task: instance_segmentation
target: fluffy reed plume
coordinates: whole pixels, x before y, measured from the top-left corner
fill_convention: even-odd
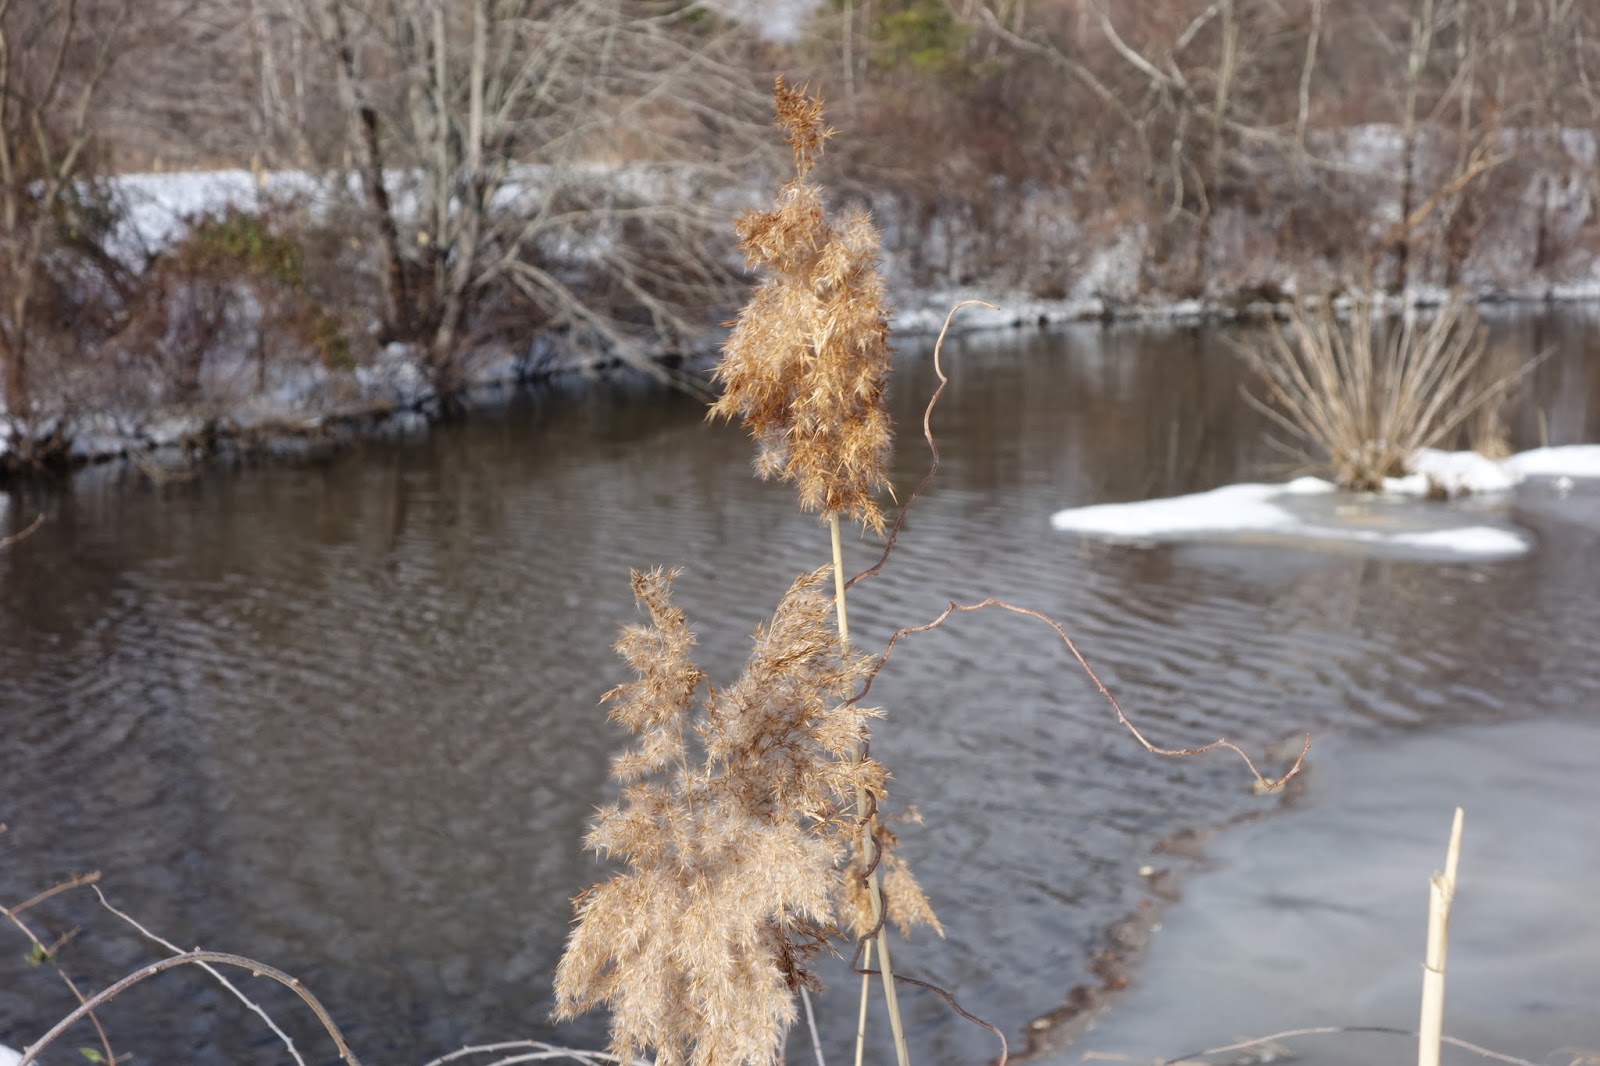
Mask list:
[[[739,680],[724,689],[702,688],[704,675],[689,658],[694,638],[681,611],[669,599],[673,573],[633,574],[634,593],[651,621],[626,628],[615,647],[638,676],[605,694],[611,717],[637,738],[612,764],[621,787],[620,803],[600,809],[587,839],[589,849],[621,860],[627,868],[576,898],[577,924],[556,973],[557,1017],[565,1019],[604,1003],[612,1010],[612,1049],[627,1060],[652,1051],[660,1066],[774,1063],[795,1013],[794,993],[816,984],[805,963],[841,921],[864,932],[872,922],[858,871],[851,877],[844,860],[860,827],[853,810],[858,789],[882,797],[887,774],[876,760],[855,758],[872,712],[850,701],[869,668],[864,659],[845,656],[830,622],[834,604],[820,592],[826,569],[797,578],[769,623],[755,632],[754,649]],[[908,875],[897,883],[900,919],[932,914]]]
[[[748,263],[768,275],[739,316],[715,375],[725,392],[711,408],[711,416],[740,417],[759,445],[757,468],[761,475],[796,482],[801,507],[829,519],[843,515],[881,532],[885,521],[872,495],[887,485],[886,469],[892,433],[883,397],[889,362],[886,298],[877,267],[880,236],[865,213],[853,210],[834,221],[824,209],[821,188],[808,179],[830,131],[822,123],[822,102],[778,79],[775,92],[776,115],[792,149],[797,176],[781,188],[773,211],[748,211],[735,223]]]

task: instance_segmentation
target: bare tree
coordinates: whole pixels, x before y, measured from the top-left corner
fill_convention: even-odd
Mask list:
[[[59,435],[40,420],[34,381],[48,326],[41,322],[41,300],[52,281],[47,260],[64,246],[80,243],[86,192],[83,182],[93,149],[98,92],[117,57],[121,36],[132,9],[132,0],[0,0],[0,288],[5,294],[0,313],[0,358],[4,379],[4,407],[18,461],[26,465],[42,461]]]
[[[748,42],[691,3],[636,3],[618,0],[303,0],[300,10],[332,62],[334,95],[347,120],[341,154],[358,173],[363,216],[380,260],[383,339],[415,345],[425,352],[435,386],[446,395],[461,384],[461,356],[513,315],[529,335],[538,327],[563,330],[572,341],[645,364],[645,342],[670,344],[703,331],[706,308],[731,306],[735,274],[724,254],[734,179],[762,154],[767,92],[741,63]]]

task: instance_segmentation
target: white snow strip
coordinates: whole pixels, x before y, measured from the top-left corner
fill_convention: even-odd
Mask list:
[[[1351,504],[1338,503],[1334,485],[1317,478],[1302,478],[1285,485],[1251,483],[1226,486],[1203,493],[1139,502],[1095,505],[1058,511],[1050,520],[1054,529],[1126,543],[1203,539],[1229,540],[1331,549],[1353,544],[1404,555],[1421,555],[1450,560],[1484,560],[1522,555],[1532,549],[1531,539],[1513,529],[1489,525],[1463,517],[1462,524],[1432,528],[1433,521],[1455,517],[1449,512],[1433,512],[1424,505],[1385,495],[1350,496]]]
[[[1522,480],[1522,475],[1506,463],[1494,461],[1475,452],[1446,452],[1435,449],[1421,449],[1406,462],[1407,477],[1385,479],[1385,492],[1397,495],[1424,497],[1455,496],[1504,492],[1509,490]]]
[[[1485,526],[1467,526],[1459,528],[1412,533],[1395,534],[1381,538],[1390,543],[1456,555],[1484,557],[1510,557],[1525,554],[1532,547],[1527,539],[1509,530]]]
[[[1289,486],[1251,483],[1231,485],[1198,494],[1132,503],[1103,504],[1059,511],[1050,519],[1056,530],[1123,539],[1168,538],[1190,534],[1288,529],[1296,523],[1294,515],[1272,501],[1286,495],[1335,490],[1329,482],[1303,477]]]
[[[1600,477],[1600,444],[1589,444],[1540,448],[1520,453],[1507,460],[1505,465],[1521,477],[1537,476],[1583,478]]]

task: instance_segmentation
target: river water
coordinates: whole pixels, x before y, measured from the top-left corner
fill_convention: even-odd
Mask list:
[[[0,554],[0,898],[10,906],[70,875],[97,868],[111,900],[178,944],[244,953],[296,974],[328,1005],[366,1062],[420,1063],[466,1043],[530,1038],[603,1044],[603,1020],[551,1025],[551,977],[570,919],[569,899],[600,873],[579,844],[590,809],[610,796],[606,762],[622,741],[595,702],[627,673],[607,646],[632,618],[629,567],[682,566],[676,591],[700,638],[700,662],[718,680],[736,675],[752,631],[796,573],[827,561],[826,530],[794,510],[789,490],[750,477],[751,446],[735,427],[705,425],[693,400],[636,386],[546,393],[429,433],[155,485],[130,472],[89,471],[68,488],[0,497],[5,532],[47,515],[42,530]],[[1102,545],[1049,530],[1059,507],[1187,492],[1275,472],[1262,424],[1241,402],[1235,330],[1087,328],[956,340],[947,351],[952,387],[933,420],[944,462],[886,571],[857,590],[852,635],[866,649],[958,602],[998,596],[1058,617],[1135,720],[1157,743],[1184,747],[1227,735],[1280,770],[1310,731],[1338,754],[1408,744],[1418,760],[1448,755],[1452,730],[1526,721],[1592,721],[1600,705],[1600,496],[1584,483],[1441,507],[1484,508],[1532,533],[1538,547],[1524,558],[1468,565],[1239,544]],[[1142,752],[1046,627],[1024,617],[974,615],[901,644],[873,692],[886,711],[873,748],[894,774],[894,800],[921,810],[902,843],[949,934],[901,947],[899,968],[942,985],[1014,1037],[1106,977],[1107,929],[1159,901],[1141,868],[1190,870],[1193,834],[1280,811],[1284,799],[1252,794],[1243,764],[1225,755],[1170,761]],[[151,1063],[283,1061],[270,1032],[196,972],[157,977],[106,1008],[115,1046]],[[1600,351],[1594,315],[1571,311],[1498,320],[1494,343],[1517,352],[1550,348],[1512,425],[1515,444],[1600,440]],[[158,953],[80,889],[27,912],[44,934],[79,930],[59,957],[90,984],[116,977]],[[27,966],[25,940],[0,930],[0,1042],[21,1047],[73,1004],[49,968]],[[893,477],[904,492],[927,468],[916,426],[935,379],[925,351],[900,354],[892,402],[901,431]],[[983,1061],[994,1045],[930,996],[906,995],[913,1045],[925,1061]],[[836,965],[817,1009],[834,1061],[845,1060],[854,988]],[[334,1057],[287,993],[246,981],[317,1062]],[[1420,878],[1436,864],[1449,811],[1411,810],[1396,787],[1393,814],[1427,826]],[[1535,825],[1549,797],[1528,791],[1503,818]],[[1314,745],[1301,808],[1325,801]],[[1347,846],[1339,855],[1293,853],[1293,863],[1362,862]],[[878,549],[860,538],[847,545],[847,564],[865,567]],[[1351,777],[1381,809],[1386,776]]]

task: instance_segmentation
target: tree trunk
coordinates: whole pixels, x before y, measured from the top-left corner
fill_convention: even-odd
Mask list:
[[[399,229],[385,183],[380,119],[375,107],[365,98],[343,9],[343,0],[330,0],[328,10],[332,25],[342,93],[354,115],[362,151],[359,168],[382,248],[385,307],[384,339],[414,342],[420,339],[419,318],[401,246]]]

